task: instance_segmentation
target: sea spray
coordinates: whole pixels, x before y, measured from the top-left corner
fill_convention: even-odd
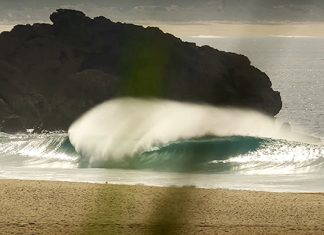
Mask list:
[[[208,135],[221,137],[232,136],[244,136],[261,137],[278,139],[295,137],[290,133],[280,130],[280,126],[275,122],[273,118],[251,110],[243,110],[235,108],[217,107],[207,105],[195,104],[164,100],[150,99],[123,98],[108,101],[99,105],[87,112],[69,128],[69,137],[71,142],[75,147],[76,151],[82,155],[82,160],[86,165],[91,166],[97,162],[111,161],[111,162],[124,160],[129,162],[129,159],[137,156],[143,152],[155,149],[170,143],[181,140],[186,140]]]

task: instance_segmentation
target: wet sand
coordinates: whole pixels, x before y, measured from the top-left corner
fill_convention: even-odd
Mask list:
[[[96,184],[60,182],[0,180],[0,234],[250,234],[324,234],[324,194],[320,193],[307,194],[303,193],[277,193],[227,190],[199,189],[189,187],[181,188],[165,188],[141,186],[104,185]]]

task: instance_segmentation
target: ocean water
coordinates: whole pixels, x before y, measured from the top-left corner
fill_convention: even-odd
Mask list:
[[[248,56],[254,65],[267,73],[272,80],[274,88],[280,91],[284,104],[276,122],[260,114],[253,112],[156,100],[147,101],[139,100],[118,100],[102,104],[86,114],[70,127],[69,133],[20,134],[12,135],[0,133],[0,179],[23,179],[54,180],[99,183],[130,184],[140,184],[160,186],[182,186],[187,185],[206,188],[222,188],[255,190],[303,192],[324,192],[324,145],[315,138],[308,138],[308,135],[324,138],[324,100],[322,96],[324,85],[324,55],[324,40],[317,38],[278,38],[186,38],[199,44],[207,44],[222,50],[237,52]],[[280,122],[291,122],[293,132],[282,131]]]
[[[304,128],[310,133],[320,136],[324,136],[324,99],[323,95],[324,89],[324,38],[310,37],[263,37],[258,38],[185,38],[186,41],[193,41],[200,45],[208,45],[221,50],[234,52],[248,56],[253,65],[266,73],[270,77],[274,89],[280,91],[283,103],[283,108],[277,116],[280,120],[288,121],[293,124],[295,128]]]

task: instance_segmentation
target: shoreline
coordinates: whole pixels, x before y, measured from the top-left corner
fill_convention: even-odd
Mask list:
[[[324,191],[311,191],[303,190],[287,191],[276,189],[278,190],[262,189],[250,188],[246,188],[214,187],[201,187],[191,184],[181,184],[159,185],[140,183],[134,183],[132,184],[128,183],[124,183],[112,181],[99,182],[95,181],[83,181],[65,180],[55,179],[57,180],[49,179],[45,179],[23,178],[0,178],[0,185],[2,181],[15,181],[38,182],[43,183],[49,182],[66,184],[64,183],[79,184],[101,185],[120,186],[140,187],[159,188],[163,188],[167,189],[171,188],[178,189],[185,188],[201,190],[209,190],[232,191],[250,192],[261,193],[275,193],[298,194],[323,194],[324,197]]]
[[[159,187],[136,185],[123,185],[48,181],[12,180],[0,179],[0,234],[140,234],[279,234],[324,234],[324,193],[299,193],[251,191],[222,189],[204,189],[189,187]]]

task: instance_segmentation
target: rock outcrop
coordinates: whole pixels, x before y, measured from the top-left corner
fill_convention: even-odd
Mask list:
[[[72,122],[88,109],[105,100],[121,96],[159,97],[175,100],[206,103],[214,105],[233,106],[255,109],[273,115],[278,113],[282,105],[279,92],[273,91],[271,82],[267,75],[251,65],[247,57],[214,49],[208,46],[199,47],[192,43],[185,42],[154,27],[145,27],[129,24],[115,23],[103,17],[88,18],[83,12],[71,10],[59,9],[49,17],[54,24],[16,25],[10,32],[3,32],[0,36],[0,121],[1,131],[13,132],[31,128],[54,130],[61,129],[66,130]]]

